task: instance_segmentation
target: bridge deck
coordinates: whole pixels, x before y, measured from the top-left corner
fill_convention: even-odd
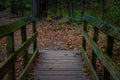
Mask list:
[[[42,62],[36,66],[33,73],[32,73],[34,80],[88,80],[86,76],[88,75],[82,71],[83,67],[85,66],[83,61],[81,59],[79,54],[78,56],[79,51],[75,51],[67,50],[68,51],[62,50],[58,50],[54,51],[42,51],[39,57],[40,60],[42,60]]]

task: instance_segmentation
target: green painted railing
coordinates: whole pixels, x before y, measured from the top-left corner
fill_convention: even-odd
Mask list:
[[[22,19],[10,24],[2,26],[0,26],[0,38],[5,37],[6,37],[7,51],[7,56],[8,56],[6,60],[0,64],[0,80],[2,80],[7,73],[8,75],[8,80],[25,80],[27,74],[38,52],[37,45],[37,38],[36,23],[36,19],[35,17],[32,17],[28,18]],[[18,78],[15,77],[15,63],[18,58],[22,56],[23,58],[23,70]],[[20,47],[16,49],[14,49],[14,35],[13,35],[15,31],[18,31],[16,30],[21,30],[21,37],[22,43]],[[28,24],[30,23],[34,24],[32,26],[33,35],[29,38],[27,40],[26,29],[26,25]],[[28,49],[33,42],[33,53],[32,57],[28,60]]]
[[[103,79],[106,80],[111,80],[111,76],[114,80],[120,80],[120,66],[112,60],[112,53],[114,40],[120,40],[120,28],[118,27],[116,27],[101,21],[93,17],[89,16],[86,16],[83,18],[84,22],[84,27],[82,29],[83,43],[81,48],[83,57],[84,57],[85,62],[86,62],[88,67],[91,72],[91,75],[92,73],[94,79],[96,80],[100,80],[99,79],[96,73],[96,68],[97,70],[96,63],[96,58],[98,58],[100,60],[104,67],[104,72],[103,76],[104,75]],[[99,30],[103,32],[107,35],[107,39],[106,50],[105,52],[102,51],[97,44],[98,38],[98,32]],[[93,25],[94,29],[93,39],[90,38],[87,33],[87,25],[88,23],[92,25]],[[86,44],[88,43],[92,50],[92,56],[91,63],[89,60],[87,56],[86,49]]]

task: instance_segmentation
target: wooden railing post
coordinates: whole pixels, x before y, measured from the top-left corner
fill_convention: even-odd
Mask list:
[[[34,52],[37,48],[37,37],[33,43],[33,50]],[[36,31],[36,22],[34,20],[32,28],[34,34]]]
[[[86,40],[83,38],[82,46],[85,51],[86,51]],[[83,29],[87,34],[87,23],[84,19],[84,25]]]
[[[107,35],[107,41],[106,54],[110,57],[112,57],[112,52],[113,48],[114,38],[110,37],[112,36]],[[104,80],[110,80],[110,74],[106,68],[104,68]]]
[[[37,35],[35,23],[36,19],[35,17],[32,17],[23,19],[20,20],[15,22],[8,25],[6,25],[0,26],[0,37],[6,37],[6,45],[7,43],[6,48],[7,52],[6,53],[8,57],[9,58],[6,58],[5,62],[4,60],[2,64],[0,64],[0,80],[2,80],[5,76],[9,79],[6,80],[17,80],[15,79],[20,80],[18,79],[22,80],[26,80],[25,78],[27,74],[27,73],[31,66],[38,52],[38,49],[36,49],[37,47],[37,40],[36,42],[37,38],[36,40]],[[18,61],[16,60],[22,56],[23,58],[23,66],[24,68],[19,77],[17,78],[15,74],[15,62]],[[21,29],[21,38],[22,43],[20,47],[15,49],[14,48],[15,44],[14,46],[14,32],[20,29]],[[31,23],[34,22],[33,27],[33,34],[28,40],[27,38],[26,29],[26,25],[30,23]],[[28,63],[28,50],[30,46],[34,41],[34,53],[31,57]]]
[[[12,33],[6,36],[6,40],[7,46],[6,45],[7,49],[7,56],[9,57],[10,56],[13,51],[14,53],[14,34]],[[11,65],[12,65],[9,71],[8,72],[8,80],[15,80],[15,62],[12,62]]]
[[[22,43],[24,43],[27,39],[26,30],[26,26],[22,26],[24,27],[21,27],[21,33]],[[23,60],[23,68],[25,68],[28,62],[28,50],[26,50],[24,51]]]
[[[97,45],[98,39],[98,33],[99,33],[98,29],[94,27],[94,29],[93,40]],[[96,56],[93,50],[92,51],[92,62],[91,62],[95,71],[96,71]]]

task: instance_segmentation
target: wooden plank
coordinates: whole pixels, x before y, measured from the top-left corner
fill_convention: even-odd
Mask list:
[[[84,36],[82,42],[83,40],[82,45],[84,49],[85,51],[86,49],[86,40],[84,38]],[[87,23],[84,19],[84,25],[83,29],[86,33],[87,31]]]
[[[40,50],[40,53],[47,54],[55,54],[59,55],[66,54],[75,54],[79,53],[79,50]]]
[[[33,50],[34,52],[37,48],[37,39],[36,37],[33,43]],[[36,31],[36,22],[34,20],[32,28],[34,34]]]
[[[76,60],[80,61],[82,60],[78,57],[80,56],[61,56],[63,57],[56,56],[48,57],[50,56],[45,57],[47,56],[42,56],[42,58],[40,59],[46,60],[44,59],[51,60],[62,60],[60,59],[69,60]]]
[[[110,36],[114,37],[115,39],[120,40],[120,28],[106,23],[102,21],[100,21],[100,20],[90,16],[86,16],[85,15],[84,20],[93,25],[100,30],[105,33],[109,35]]]
[[[63,71],[69,71],[74,70],[75,71],[79,71],[83,69],[83,67],[75,68],[43,68],[45,67],[41,68],[36,67],[35,69],[38,70],[43,71],[47,71],[54,70],[59,71],[63,70],[61,71],[65,70]]]
[[[6,36],[7,50],[7,57],[9,57],[14,51],[14,34],[12,33]],[[11,64],[10,70],[8,72],[8,80],[15,80],[15,63],[14,60]]]
[[[60,64],[46,64],[42,63],[44,64],[39,65],[41,64],[36,65],[39,67],[37,68],[82,68],[83,66],[84,65],[74,64],[75,65],[71,64],[62,64],[64,65]]]
[[[71,53],[67,53],[61,54],[57,53],[51,54],[53,53],[49,54],[43,53],[45,54],[41,53],[42,55],[40,56],[45,57],[65,57],[63,56],[70,57],[78,57],[78,53],[73,54]]]
[[[107,43],[106,54],[110,57],[112,58],[112,53],[114,40],[112,37],[108,35],[107,38]],[[106,68],[104,68],[104,80],[110,80],[110,74]],[[106,76],[106,74],[107,74],[107,75]]]
[[[84,77],[80,76],[82,77],[78,76],[71,76],[73,75],[67,76],[66,75],[60,76],[53,75],[51,76],[36,76],[38,77],[34,76],[35,80],[85,80],[85,77]]]
[[[99,79],[96,72],[95,71],[88,57],[87,58],[87,54],[83,48],[82,46],[81,48],[81,52],[82,50],[81,54],[86,64],[88,69],[90,70],[90,74],[91,74],[93,80],[99,80]]]
[[[34,79],[35,80],[45,80],[50,78],[50,80],[63,80],[61,79],[67,80],[67,79],[71,80],[70,76],[71,77],[73,77],[73,80],[81,79],[83,80],[87,80],[87,74],[83,72],[83,69],[85,65],[84,66],[84,62],[81,61],[80,55],[77,54],[77,55],[75,55],[76,53],[75,52],[77,51],[72,51],[73,52],[73,56],[72,54],[71,51],[60,50],[56,51],[45,51],[45,53],[43,52],[40,53],[41,56],[37,57],[40,59],[41,63],[35,65],[37,66],[34,68],[34,72],[30,74],[33,75]],[[77,56],[77,58],[78,58],[80,59],[76,59],[76,57],[74,57],[74,55]],[[63,54],[68,54],[68,56],[66,55]],[[78,50],[77,53],[79,53]]]
[[[34,17],[30,17],[28,18],[22,19],[10,24],[6,25],[0,26],[0,37],[2,37],[6,35],[14,32],[27,24],[28,24],[36,20],[36,18]]]
[[[17,80],[25,80],[25,78],[28,72],[31,67],[31,66],[33,63],[38,53],[38,52],[37,48],[36,50],[33,54],[27,65]]]
[[[86,80],[86,77],[82,75],[80,77],[80,74],[76,76],[74,75],[59,75],[61,76],[57,75],[40,75],[42,76],[38,75],[40,76],[34,76],[34,79],[37,80]]]
[[[98,36],[99,32],[97,28],[95,26],[94,28],[93,40],[97,45],[98,40]],[[92,53],[92,64],[95,71],[96,71],[96,56],[93,50]]]
[[[44,70],[40,71],[41,70],[37,71],[39,70],[35,71],[35,73],[40,75],[41,74],[72,74],[70,75],[74,74],[73,75],[77,74],[78,75],[83,75],[81,74],[85,75],[87,73],[83,73],[82,70],[77,71],[71,70],[66,70],[68,71],[64,70],[55,70],[43,71]]]
[[[94,51],[98,58],[102,63],[104,66],[105,68],[106,66],[106,68],[110,73],[112,77],[116,80],[119,80],[120,78],[119,73],[120,75],[120,66],[115,63],[109,56],[108,58],[108,55],[104,53],[100,50],[98,46],[94,41],[90,39],[88,35],[86,34],[84,30],[82,30],[83,37],[84,37],[87,42],[91,47],[93,51]]]
[[[16,50],[12,53],[11,54],[3,63],[3,64],[0,65],[0,79],[2,79],[9,69],[12,64],[11,63],[15,61],[17,60],[15,59],[17,59],[22,55],[23,55],[24,50],[28,49],[31,44],[34,40],[37,35],[37,31],[36,33],[34,33],[32,37],[27,40],[22,46],[21,44],[21,47]]]
[[[21,31],[22,43],[24,43],[27,39],[26,30],[26,26],[22,26],[24,27],[21,27]],[[26,50],[22,53],[24,53],[23,58],[23,68],[25,68],[26,64],[27,66],[28,58],[28,50]]]

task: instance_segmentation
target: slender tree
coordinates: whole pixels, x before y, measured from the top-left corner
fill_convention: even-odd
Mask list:
[[[48,2],[48,0],[31,0],[32,9],[32,13],[34,17],[35,16],[38,18],[43,18],[47,16]]]
[[[85,7],[84,9],[85,1],[83,0],[80,1],[81,7],[81,21],[84,14],[84,11]]]
[[[71,8],[70,0],[66,0],[66,2],[68,13],[68,14],[70,18],[72,14],[71,11],[70,7]]]
[[[48,8],[48,0],[41,0],[41,5],[40,3],[41,7],[40,9],[41,15],[41,17],[45,18],[46,16],[47,18]],[[39,13],[39,15],[40,15],[40,14]]]
[[[0,3],[0,11],[7,9],[6,8],[5,0],[1,0]]]
[[[3,9],[7,9],[6,8],[5,0],[3,0]]]
[[[101,13],[102,11],[101,19],[104,20],[105,20],[106,7],[106,0],[100,0],[101,6]]]
[[[11,6],[10,4],[11,13],[15,15],[18,14],[17,11],[17,1],[15,0],[10,0]]]

